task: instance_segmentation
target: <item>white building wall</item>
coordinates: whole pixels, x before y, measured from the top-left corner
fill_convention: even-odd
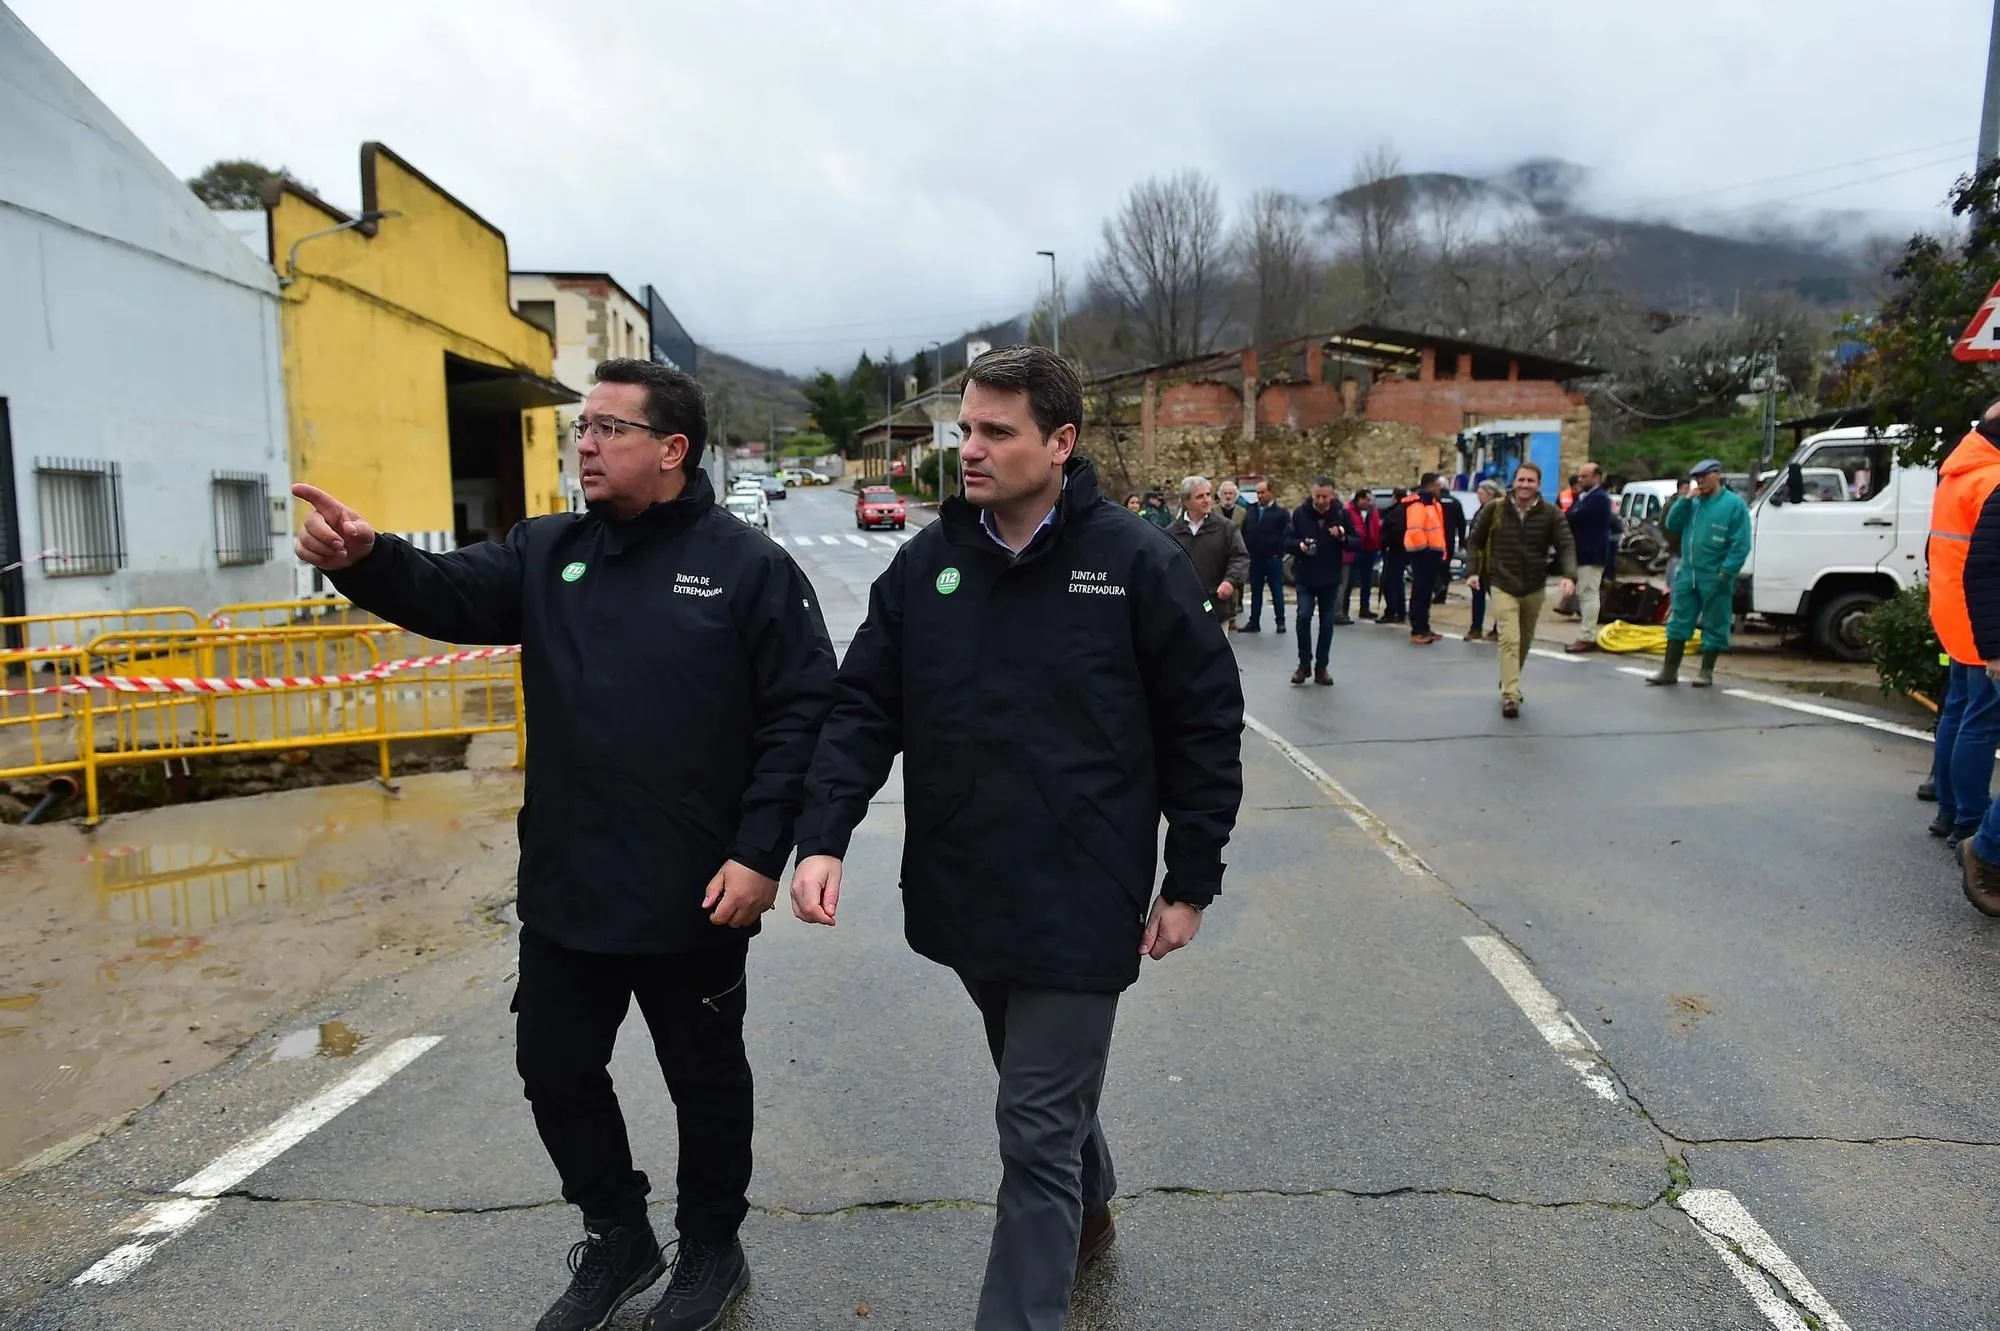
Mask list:
[[[289,483],[275,274],[223,227],[6,9],[0,8],[0,270],[0,393],[9,417],[29,613],[59,613],[156,605],[186,605],[203,612],[227,602],[285,598],[291,591],[289,539],[269,534],[275,516],[264,515],[271,556],[263,563],[224,567],[217,558],[212,479],[217,471],[262,475],[273,498],[283,497]],[[49,576],[39,555],[49,544],[39,498],[37,460],[59,458],[119,464],[125,567],[105,575]]]

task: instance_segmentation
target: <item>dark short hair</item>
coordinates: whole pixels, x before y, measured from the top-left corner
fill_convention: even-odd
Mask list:
[[[1524,470],[1533,471],[1538,481],[1543,479],[1543,470],[1539,465],[1531,461],[1523,461],[1517,464],[1515,475]]]
[[[1372,498],[1372,491],[1364,487],[1355,490],[1351,498],[1357,500],[1365,496]]]
[[[1399,500],[1407,496],[1409,492],[1406,487],[1398,486],[1392,490],[1392,498]]]
[[[1426,472],[1421,475],[1419,485],[1420,487],[1432,484],[1439,480],[1439,474],[1435,472]]]
[[[1312,488],[1325,487],[1331,489],[1336,488],[1332,478],[1323,474],[1314,476],[1311,481]]]
[[[997,390],[1026,392],[1032,417],[1045,439],[1067,424],[1080,430],[1083,405],[1081,380],[1070,363],[1048,349],[1030,344],[990,350],[974,360],[964,374],[965,385],[977,384]]]
[[[685,435],[689,444],[682,471],[690,475],[700,467],[708,435],[705,395],[699,382],[687,373],[668,366],[634,358],[611,358],[598,363],[593,374],[598,383],[639,384],[646,388],[645,411],[648,424],[657,432]]]

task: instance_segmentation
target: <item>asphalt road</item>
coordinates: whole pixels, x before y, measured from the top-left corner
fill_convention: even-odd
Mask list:
[[[1979,1328],[2000,1323],[2000,1279],[1983,1260],[1999,1241],[2000,1101],[1993,1090],[1996,932],[1966,905],[1910,791],[1929,763],[1924,742],[1743,697],[1645,689],[1611,658],[1531,660],[1521,721],[1498,717],[1494,647],[1453,641],[1412,649],[1398,630],[1357,626],[1335,638],[1333,688],[1288,686],[1294,641],[1268,633],[1236,638],[1255,730],[1245,736],[1247,796],[1224,893],[1191,949],[1148,968],[1122,1007],[1104,1110],[1120,1176],[1119,1241],[1079,1290],[1073,1328]],[[0,1187],[8,1327],[525,1327],[558,1288],[576,1224],[535,1139],[511,1066],[510,955],[494,948],[327,1000],[75,1156]],[[893,780],[854,843],[840,929],[816,931],[775,915],[754,948],[747,1033],[759,1082],[758,1167],[745,1239],[755,1275],[735,1328],[969,1325],[997,1177],[988,1066],[975,1013],[948,974],[907,952],[894,890],[902,805]],[[854,532],[845,493],[801,490],[774,507],[774,532],[811,575],[843,643],[894,541]],[[672,1179],[674,1120],[636,1022],[613,1068],[660,1206]],[[272,1159],[229,1153],[299,1106],[419,1035],[438,1042]],[[270,1058],[286,1032],[335,1015],[371,1037],[351,1061]],[[126,1243],[143,1258],[112,1283],[71,1283]],[[189,1224],[154,1207],[177,1190],[221,1196]]]

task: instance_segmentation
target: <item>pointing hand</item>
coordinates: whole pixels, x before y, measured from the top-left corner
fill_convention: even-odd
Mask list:
[[[376,538],[375,530],[356,511],[314,486],[302,483],[292,486],[292,495],[312,505],[313,509],[295,541],[295,550],[300,561],[325,571],[339,571],[352,566],[371,554]]]

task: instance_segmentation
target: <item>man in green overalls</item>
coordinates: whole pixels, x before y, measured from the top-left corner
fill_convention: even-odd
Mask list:
[[[1702,666],[1694,687],[1712,687],[1717,657],[1728,649],[1737,577],[1751,550],[1751,523],[1746,502],[1723,484],[1721,463],[1705,458],[1690,471],[1697,492],[1674,505],[1666,520],[1667,531],[1680,537],[1680,564],[1673,583],[1664,662],[1660,671],[1646,680],[1651,685],[1677,685],[1679,669],[1690,637],[1698,627],[1701,635]]]

